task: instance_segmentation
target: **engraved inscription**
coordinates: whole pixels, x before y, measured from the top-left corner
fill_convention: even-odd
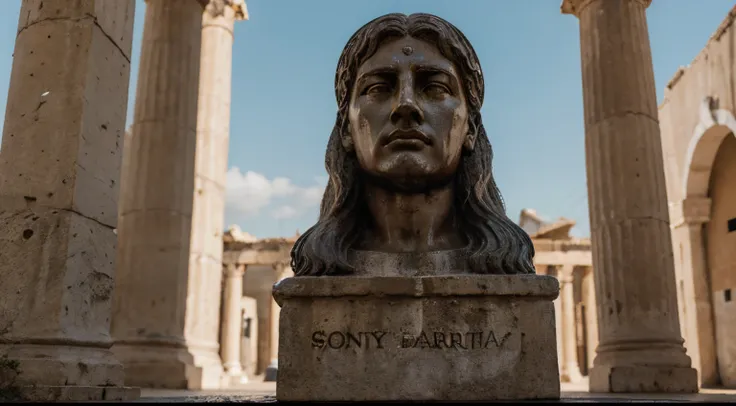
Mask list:
[[[504,334],[492,331],[472,331],[468,332],[436,331],[422,331],[418,334],[412,334],[403,332],[398,334],[391,334],[386,331],[357,332],[343,331],[329,331],[320,330],[312,332],[311,341],[312,348],[327,349],[384,349],[388,346],[402,348],[442,349],[474,350],[478,349],[501,348],[512,334],[510,331]],[[390,343],[386,337],[395,337],[396,343]]]
[[[359,332],[355,333],[336,331],[331,332],[319,331],[315,331],[312,335],[312,346],[315,348],[324,348],[326,347],[334,349],[363,348],[373,348],[380,349],[384,348],[381,341],[387,332],[378,331],[368,332]]]
[[[480,349],[497,348],[502,346],[512,333],[509,332],[503,335],[498,335],[495,331],[461,332],[428,332],[422,331],[419,335],[403,334],[401,340],[401,348],[406,348],[457,349]]]

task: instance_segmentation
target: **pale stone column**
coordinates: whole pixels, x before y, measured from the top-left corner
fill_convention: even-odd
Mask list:
[[[267,381],[276,381],[277,379],[279,340],[279,335],[280,307],[275,300],[271,299],[270,307],[270,365],[266,368],[264,380]],[[295,276],[292,269],[287,263],[278,263],[273,265],[274,269],[276,272],[276,282],[280,281],[285,278]]]
[[[678,247],[682,253],[682,268],[684,284],[683,299],[686,311],[684,321],[687,325],[686,347],[694,365],[699,371],[700,384],[711,386],[719,383],[719,377],[717,360],[711,291],[704,240],[703,228],[710,219],[711,207],[711,199],[704,197],[688,197],[675,209],[679,212],[674,214],[678,220],[673,232],[682,237],[677,240],[682,241],[682,246]]]
[[[223,239],[225,199],[225,178],[227,169],[230,115],[233,35],[234,21],[246,18],[245,3],[241,0],[213,0],[208,2],[202,15],[201,42],[197,121],[196,126],[196,149],[194,161],[194,191],[193,196],[191,241],[189,257],[189,280],[200,283],[189,283],[186,306],[192,306],[186,310],[185,335],[187,339],[195,338],[214,347],[219,342],[220,324],[220,293],[222,273]],[[211,369],[218,369],[213,360]]]
[[[222,346],[221,352],[225,373],[232,378],[239,378],[242,374],[242,368],[240,362],[240,347],[242,324],[243,277],[246,267],[244,264],[228,264],[225,268],[225,283],[223,299],[223,319],[221,325],[222,330],[221,339]]]
[[[596,392],[697,392],[697,374],[685,352],[679,324],[673,259],[654,78],[645,12],[651,0],[563,0],[562,12],[576,15],[580,21],[580,27],[589,204],[596,291],[600,341],[590,378],[590,390]]]
[[[109,399],[132,395],[120,389],[107,391],[101,386],[118,387],[123,385],[123,368],[111,353],[110,321],[112,292],[114,287],[117,211],[122,145],[126,115],[135,1],[131,0],[70,2],[44,2],[40,0],[23,0],[21,6],[19,26],[15,44],[0,158],[0,355],[19,362],[18,386],[35,385],[31,399],[65,400],[101,399],[104,392]]]
[[[568,382],[576,382],[580,381],[582,377],[577,358],[577,339],[575,327],[575,304],[574,300],[573,267],[568,265],[558,268],[558,278],[560,282],[561,311],[562,349],[563,358],[562,362],[561,380]]]
[[[124,160],[121,203],[119,214],[118,278],[115,293],[112,330],[115,341],[114,351],[126,368],[126,381],[130,384],[146,387],[205,389],[219,387],[222,373],[217,337],[218,327],[211,331],[213,322],[193,315],[197,308],[189,294],[194,289],[212,290],[212,280],[188,272],[194,179],[198,90],[203,6],[198,0],[157,0],[147,2],[143,34],[135,110],[130,143],[125,150],[131,155]],[[194,319],[202,325],[192,325]]]
[[[592,366],[594,358],[595,360],[596,349],[598,345],[598,329],[594,280],[594,275],[593,268],[587,266],[583,278],[583,287],[586,312],[585,316],[588,366],[587,364],[588,371]]]
[[[555,316],[556,342],[557,342],[556,349],[557,351],[558,367],[561,379],[566,375],[564,359],[564,347],[563,326],[562,322],[563,318],[562,299],[562,294],[560,294],[553,301]],[[543,267],[546,273],[553,272],[549,275],[556,277],[561,286],[560,275],[558,267],[553,267],[545,266]]]

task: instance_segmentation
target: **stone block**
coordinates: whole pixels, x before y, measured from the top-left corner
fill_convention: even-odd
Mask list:
[[[15,394],[16,399],[7,399],[10,400],[19,400],[29,402],[73,402],[96,401],[122,401],[124,402],[137,400],[140,396],[140,388],[122,387],[102,387],[98,386],[94,387],[76,386],[28,386],[18,388]]]
[[[559,399],[560,391],[553,301],[558,295],[559,285],[555,277],[535,275],[461,275],[455,276],[399,277],[288,277],[274,286],[273,296],[281,307],[277,391],[278,401],[462,401],[544,399]]]
[[[589,384],[590,392],[613,393],[698,393],[697,371],[693,368],[668,366],[595,366],[590,370]]]
[[[0,277],[3,281],[0,288],[0,338],[11,344],[52,344],[85,343],[84,347],[108,348],[111,343],[109,333],[116,238],[111,228],[71,211],[40,206],[30,199],[0,197]]]

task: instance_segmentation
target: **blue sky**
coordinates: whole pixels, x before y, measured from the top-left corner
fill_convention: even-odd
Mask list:
[[[288,235],[311,226],[316,219],[318,202],[325,178],[324,149],[334,121],[336,108],[333,91],[334,69],[343,46],[352,33],[370,19],[389,12],[428,12],[441,16],[459,27],[473,44],[479,56],[486,81],[483,121],[494,148],[494,173],[506,203],[508,216],[517,221],[521,208],[534,208],[549,221],[562,216],[578,221],[573,233],[581,237],[589,235],[585,166],[578,20],[573,16],[559,14],[560,0],[364,0],[247,0],[251,20],[236,23],[233,62],[232,104],[226,225],[233,224],[258,237]],[[689,64],[733,6],[734,0],[654,0],[648,11],[658,101],[662,96],[664,87],[678,67]],[[20,1],[8,2],[0,18],[0,108],[4,111],[20,5]],[[144,0],[137,0],[128,118],[131,124],[145,6]]]

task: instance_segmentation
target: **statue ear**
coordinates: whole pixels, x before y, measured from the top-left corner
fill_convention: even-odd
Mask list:
[[[349,126],[348,127],[341,136],[341,140],[343,146],[347,152],[353,152],[354,148],[354,141],[353,141]]]
[[[473,151],[478,132],[474,125],[470,124],[472,125],[468,125],[468,127],[472,127],[467,130],[465,139],[463,145],[464,148],[469,151]]]

